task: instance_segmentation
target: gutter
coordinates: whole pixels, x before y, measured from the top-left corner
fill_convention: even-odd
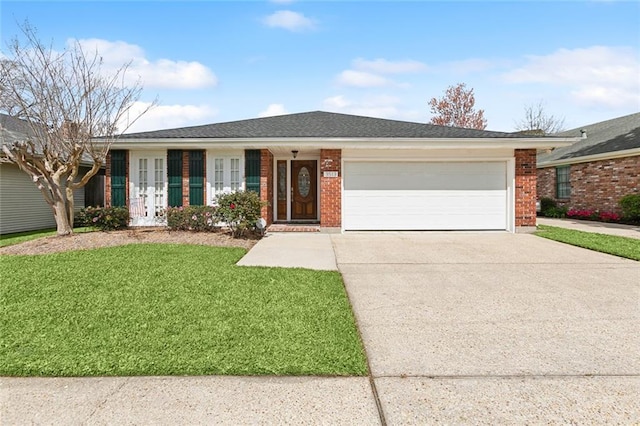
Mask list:
[[[553,167],[597,161],[621,158],[626,157],[636,156],[640,155],[640,148],[629,149],[617,151],[570,158],[541,162],[537,163],[537,168],[542,168]]]

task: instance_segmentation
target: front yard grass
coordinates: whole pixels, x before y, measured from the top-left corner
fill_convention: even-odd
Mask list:
[[[365,375],[367,371],[365,355],[340,275],[336,272],[277,268],[239,267],[234,265],[245,253],[244,249],[170,244],[140,244],[118,247],[35,256],[2,256],[0,263],[0,375],[15,376],[210,375]]]
[[[539,225],[535,234],[542,237],[585,248],[622,257],[640,261],[640,240],[633,238],[572,230],[563,228],[543,225]]]
[[[56,235],[56,229],[46,229],[44,230],[29,231],[23,232],[10,234],[0,235],[0,247],[3,247],[20,243],[40,238]],[[74,228],[74,233],[92,232],[95,231],[95,228],[87,227],[80,227],[78,228]]]

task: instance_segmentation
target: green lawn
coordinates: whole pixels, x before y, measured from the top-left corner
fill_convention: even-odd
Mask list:
[[[172,375],[366,375],[367,369],[363,348],[339,273],[299,269],[240,267],[234,265],[245,253],[244,249],[166,244],[145,244],[38,256],[3,256],[0,262],[0,375],[15,376]]]
[[[542,237],[581,247],[634,260],[640,260],[640,240],[632,238],[580,231],[544,225],[539,225],[535,234]]]
[[[0,235],[0,247],[12,245],[44,237],[52,236],[56,235],[56,229],[47,229],[45,230],[40,230],[23,232],[10,234]],[[79,228],[74,228],[75,233],[91,232],[95,231],[95,228],[87,227],[81,227]]]

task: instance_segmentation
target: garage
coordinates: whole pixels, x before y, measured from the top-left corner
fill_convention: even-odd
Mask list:
[[[343,177],[343,230],[508,230],[507,161],[454,162],[372,161],[345,161]]]

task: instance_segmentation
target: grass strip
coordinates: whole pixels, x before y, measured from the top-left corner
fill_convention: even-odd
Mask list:
[[[56,235],[56,229],[46,229],[44,230],[39,230],[8,234],[0,235],[0,247],[8,246],[40,238]],[[96,231],[96,228],[86,227],[80,227],[78,228],[74,228],[74,233],[78,233],[91,232]]]
[[[630,259],[640,261],[640,239],[596,233],[587,232],[563,228],[544,225],[539,225],[535,235],[545,238],[592,250]]]
[[[245,249],[169,244],[141,244],[92,250],[33,256],[3,256],[0,265],[0,375],[15,376],[212,375],[365,375],[367,371],[364,352],[340,274],[336,272],[277,268],[239,267],[234,264],[245,254]]]

